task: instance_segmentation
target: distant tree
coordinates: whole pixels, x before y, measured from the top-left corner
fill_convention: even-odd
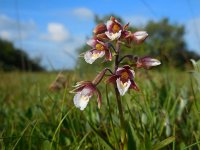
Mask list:
[[[185,29],[183,25],[170,24],[168,19],[164,18],[158,22],[151,21],[146,25],[145,30],[149,33],[149,37],[146,43],[147,49],[149,50],[150,54],[150,55],[159,56],[161,60],[168,64],[168,65],[172,65],[177,67],[180,68],[184,68],[184,67],[192,57],[194,59],[199,59],[200,57],[198,54],[188,49],[186,43],[184,39]]]
[[[139,56],[147,55],[160,59],[163,64],[162,66],[166,67],[167,66],[172,66],[180,69],[184,69],[189,63],[191,58],[196,60],[200,58],[200,56],[196,53],[195,52],[188,49],[184,38],[185,30],[184,26],[182,25],[175,24],[171,24],[167,18],[165,18],[157,22],[155,21],[149,21],[144,28],[135,27],[134,24],[130,24],[129,28],[131,31],[144,30],[149,34],[149,36],[145,42],[141,45],[133,44],[132,46],[132,50]],[[108,15],[101,18],[100,19],[97,15],[95,19],[96,24],[102,23],[103,22],[105,23],[109,18],[109,17],[115,15]],[[92,68],[90,64],[83,63],[84,60],[78,60],[78,65],[81,69],[83,65],[84,66],[83,68],[91,69],[95,70]],[[91,48],[86,45],[82,46],[84,47],[79,48],[78,52],[82,53],[90,49]],[[130,51],[130,49],[128,50],[124,45],[123,50],[125,55],[127,52],[127,50]],[[119,17],[115,16],[121,22],[124,23],[124,21]],[[102,66],[98,66],[98,68],[100,67]]]
[[[45,69],[41,66],[40,66],[38,61],[35,61],[29,58],[27,54],[23,51],[19,49],[15,48],[11,42],[0,39],[0,69],[4,71],[20,70],[27,71],[42,71]]]

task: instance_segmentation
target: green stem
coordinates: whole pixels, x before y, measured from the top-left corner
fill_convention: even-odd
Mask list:
[[[125,127],[125,123],[122,107],[121,100],[119,92],[117,88],[116,82],[115,84],[115,91],[117,103],[118,107],[120,120],[121,132],[121,140],[120,147],[121,145],[120,149],[123,150],[127,150],[127,140]],[[115,74],[119,66],[120,61],[119,60],[119,56],[120,46],[118,41],[117,40],[116,46],[116,50],[115,65]]]
[[[115,138],[116,142],[116,143],[118,146],[119,149],[120,147],[120,145],[118,141],[116,133],[114,127],[113,119],[111,113],[111,108],[108,95],[108,89],[106,84],[106,96],[108,107],[109,112],[108,110],[109,114],[109,115],[111,123],[111,127],[114,133]]]
[[[116,85],[115,86],[115,91],[117,103],[118,107],[120,120],[121,132],[121,148],[119,149],[124,150],[128,149],[127,148],[127,140],[125,127],[125,123],[122,107],[122,105],[119,92]]]

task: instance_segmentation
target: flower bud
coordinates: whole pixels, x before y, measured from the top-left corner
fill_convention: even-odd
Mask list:
[[[98,34],[104,33],[107,29],[105,24],[101,23],[102,24],[98,24],[93,31],[93,33],[97,35]]]
[[[142,67],[146,69],[150,69],[148,68],[155,66],[162,64],[161,63],[159,60],[149,57],[141,57],[143,58],[138,58],[137,62],[136,63],[136,67],[138,68],[142,68]]]
[[[148,36],[147,32],[145,31],[138,31],[134,33],[133,34],[135,42],[139,44],[145,40]]]

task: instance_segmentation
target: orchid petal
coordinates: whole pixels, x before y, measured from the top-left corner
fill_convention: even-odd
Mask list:
[[[131,67],[128,65],[124,65],[123,68],[129,70]]]
[[[130,70],[133,76],[134,77],[135,77],[135,73],[134,70]]]
[[[98,108],[100,109],[102,101],[102,97],[100,91],[97,89],[96,88],[96,92],[98,99],[97,97]]]
[[[125,30],[129,27],[129,23],[127,23],[127,24],[123,26],[123,30]]]
[[[109,61],[113,60],[112,59],[112,54],[110,50],[106,50],[108,51],[105,51],[105,56],[106,58],[105,59]]]
[[[112,20],[108,20],[106,26],[108,31],[110,31],[112,28],[112,26],[114,22]]]
[[[87,44],[92,47],[95,47],[96,43],[97,43],[95,39],[91,39],[87,41]]]
[[[117,75],[113,75],[109,77],[106,81],[106,83],[115,83],[117,79],[118,76]]]
[[[135,89],[133,90],[139,91],[139,89],[136,83],[132,80],[131,81],[130,89]]]
[[[107,40],[109,39],[106,35],[105,33],[100,33],[102,34],[99,34],[96,36],[98,39]]]
[[[78,82],[77,82],[75,86],[72,87],[77,87],[81,85],[85,85],[91,83],[91,81],[80,81]]]
[[[105,33],[108,38],[113,41],[113,40],[118,39],[121,35],[121,31],[122,33],[121,29],[119,32],[114,33],[106,31]]]
[[[100,58],[104,56],[105,55],[105,51],[99,51],[95,50],[97,51],[93,50],[91,51],[87,51],[84,56],[84,58],[87,63],[91,64],[98,58]]]
[[[85,86],[86,85],[80,85],[78,86],[74,89],[69,92],[71,93],[76,93],[82,91]]]
[[[119,77],[116,81],[118,90],[121,96],[122,96],[126,93],[129,88],[131,84],[131,82],[129,79],[128,81],[123,83],[120,79]]]
[[[150,57],[141,57],[143,58],[139,58],[138,61],[137,63],[136,61],[136,67],[141,68],[139,67],[143,67],[147,69],[151,67],[160,65],[162,63],[158,60]]]
[[[120,67],[117,69],[117,73],[118,72],[122,70],[124,70],[124,68]]]
[[[76,107],[80,109],[80,110],[84,110],[86,107],[88,103],[91,96],[85,95],[81,93],[83,92],[80,92],[75,95],[73,100]]]
[[[101,23],[102,24],[98,24],[93,31],[94,34],[99,34],[104,33],[107,29],[105,24]]]

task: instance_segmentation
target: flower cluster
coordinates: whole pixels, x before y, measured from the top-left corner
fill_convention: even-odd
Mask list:
[[[105,68],[102,72],[99,73],[93,81],[86,81],[78,82],[75,89],[71,91],[76,93],[74,97],[74,102],[75,106],[81,110],[84,110],[88,103],[90,98],[96,93],[98,97],[97,103],[100,108],[102,102],[101,94],[97,87],[97,86],[105,75],[106,72],[109,71],[110,75],[106,81],[106,83],[113,83],[115,88],[117,88],[118,92],[122,97],[129,89],[133,89],[139,92],[139,89],[135,82],[135,74],[134,69],[127,65],[120,67],[120,63],[124,58],[128,58],[132,62],[134,63],[136,68],[141,68],[148,69],[153,66],[156,66],[161,64],[159,60],[149,57],[138,57],[131,55],[126,55],[121,58],[119,58],[120,49],[120,45],[125,43],[126,44],[132,44],[130,43],[140,44],[144,42],[148,35],[146,31],[142,31],[132,32],[128,30],[129,24],[122,25],[116,18],[112,17],[104,24],[102,23],[97,25],[93,31],[94,35],[91,39],[86,42],[92,48],[84,53],[84,58],[87,63],[92,64],[96,59],[104,57],[104,61],[113,61],[113,52],[115,55],[115,67],[113,71],[109,68]]]

